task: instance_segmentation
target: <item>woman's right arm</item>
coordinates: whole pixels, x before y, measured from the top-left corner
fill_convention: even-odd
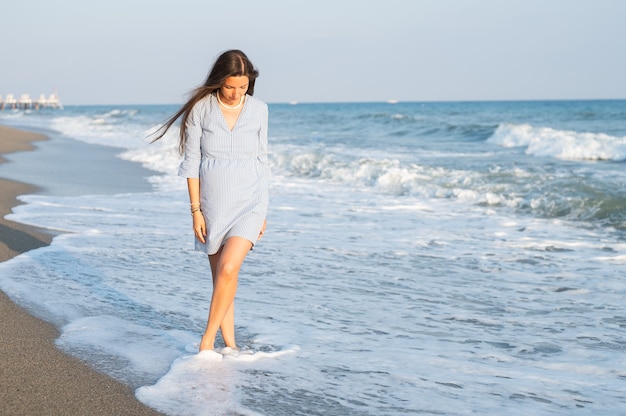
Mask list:
[[[187,177],[188,190],[192,211],[200,206],[200,183],[201,145],[202,127],[201,127],[203,107],[199,102],[192,109],[191,113],[187,120],[186,127],[185,147],[184,158],[179,169],[179,176]],[[194,235],[203,243],[205,243],[205,238],[207,234],[205,220],[201,212],[198,210],[192,213]]]
[[[202,213],[199,209],[200,205],[200,182],[199,178],[188,178],[187,181],[189,195],[190,205],[192,209],[193,225],[194,235],[204,244],[207,233],[205,220]],[[194,211],[197,206],[198,210]]]

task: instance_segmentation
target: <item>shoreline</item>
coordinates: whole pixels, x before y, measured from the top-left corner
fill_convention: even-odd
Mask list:
[[[35,414],[58,415],[76,414],[103,415],[122,414],[145,415],[160,415],[162,414],[138,401],[130,387],[97,371],[79,359],[65,354],[54,345],[60,333],[53,325],[33,316],[12,301],[4,292],[0,291],[0,332],[3,341],[0,345],[0,354],[3,358],[0,365],[0,379],[2,383],[0,390],[0,414]],[[0,178],[0,263],[28,251],[49,245],[55,234],[49,231],[7,220],[5,216],[21,202],[17,199],[18,195],[37,193],[41,188],[18,181]],[[44,135],[0,125],[0,163],[7,162],[3,154],[34,150],[33,142],[48,140]]]

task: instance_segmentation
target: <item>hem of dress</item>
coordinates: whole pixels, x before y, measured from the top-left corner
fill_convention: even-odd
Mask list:
[[[258,238],[256,241],[252,241],[248,238],[244,236],[234,235],[225,238],[215,252],[211,253],[206,249],[203,246],[207,244],[197,243],[196,244],[194,250],[194,251],[199,252],[205,254],[209,256],[216,254],[226,243],[226,242],[229,238],[236,237],[242,238],[250,242],[251,246],[250,251],[254,250],[254,248],[258,242]]]

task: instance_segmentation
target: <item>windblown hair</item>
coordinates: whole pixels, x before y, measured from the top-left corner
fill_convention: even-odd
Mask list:
[[[254,95],[254,89],[255,81],[259,74],[257,69],[253,65],[246,55],[241,50],[228,50],[218,57],[208,75],[204,84],[192,91],[190,99],[173,115],[166,121],[162,127],[157,130],[156,135],[152,142],[156,141],[162,138],[179,117],[182,117],[180,128],[179,147],[179,151],[182,155],[185,149],[186,139],[186,124],[192,109],[197,102],[210,94],[214,93],[223,86],[227,78],[234,76],[247,76],[249,80],[247,94]]]

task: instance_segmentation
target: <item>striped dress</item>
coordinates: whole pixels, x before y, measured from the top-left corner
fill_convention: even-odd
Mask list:
[[[200,178],[200,201],[207,228],[206,244],[195,239],[195,250],[214,255],[229,237],[238,236],[249,240],[254,247],[265,219],[268,207],[268,188],[269,170],[267,162],[267,144],[268,106],[263,102],[247,94],[237,122],[230,131],[220,109],[215,95],[211,94],[200,101],[193,107],[187,121],[187,128],[185,152],[178,174],[185,178]]]

